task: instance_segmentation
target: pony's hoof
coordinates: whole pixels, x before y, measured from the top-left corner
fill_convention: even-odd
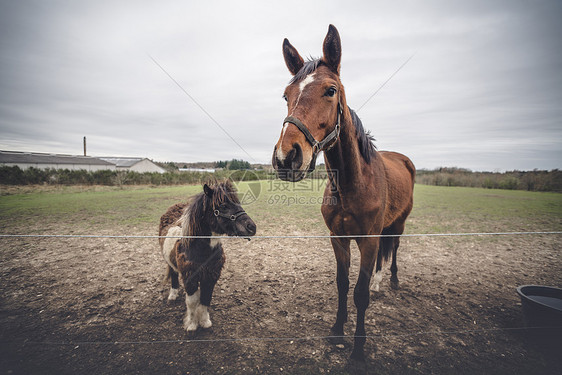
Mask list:
[[[176,301],[179,295],[179,289],[175,289],[171,288],[169,293],[168,298],[167,297],[168,302],[172,302]]]
[[[190,335],[194,335],[194,334],[197,330],[198,326],[197,322],[193,321],[186,321],[188,322],[184,322],[184,328],[186,329],[188,336]]]
[[[189,330],[185,331],[187,332],[187,337],[190,339],[195,338],[197,331],[197,329],[193,330]]]
[[[208,320],[202,321],[200,323],[201,328],[206,329],[210,328],[212,327],[212,323],[210,319],[206,319]]]

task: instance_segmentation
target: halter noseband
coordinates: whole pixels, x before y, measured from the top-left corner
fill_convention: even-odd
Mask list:
[[[309,143],[312,145],[312,151],[313,153],[308,172],[312,172],[315,168],[316,158],[320,151],[328,151],[335,145],[336,141],[339,136],[341,127],[340,123],[340,119],[342,112],[342,108],[339,100],[338,99],[337,114],[337,121],[334,130],[327,134],[323,140],[317,141],[311,133],[307,126],[297,118],[292,116],[289,116],[284,119],[283,124],[288,123],[294,124],[304,135]]]
[[[237,218],[246,213],[244,210],[243,210],[231,215],[224,214],[222,213],[217,209],[214,210],[214,215],[217,217],[221,217],[229,219],[233,221],[235,221]]]

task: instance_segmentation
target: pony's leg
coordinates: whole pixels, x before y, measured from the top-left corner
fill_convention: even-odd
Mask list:
[[[186,292],[186,314],[184,320],[184,328],[186,329],[187,333],[191,335],[194,334],[198,327],[199,323],[198,319],[196,315],[197,309],[200,302],[200,291],[198,288],[197,291],[190,295],[190,294]]]
[[[186,314],[184,320],[184,327],[187,331],[188,335],[193,335],[197,329],[199,323],[196,314],[197,307],[200,303],[200,295],[199,284],[190,273],[186,271],[182,271],[182,279],[186,293]]]
[[[346,238],[331,238],[332,248],[333,246],[337,264],[337,277],[336,277],[338,293],[338,307],[336,321],[331,329],[332,335],[339,337],[332,341],[340,343],[343,341],[344,329],[344,325],[347,320],[348,315],[347,308],[347,302],[349,287],[350,248],[350,239]]]
[[[197,315],[199,320],[199,323],[202,328],[210,328],[212,325],[209,314],[208,309],[210,305],[214,288],[217,280],[209,280],[205,279],[201,281],[201,295],[200,304],[198,307]]]
[[[377,259],[375,269],[375,274],[373,275],[370,290],[374,292],[379,292],[380,288],[380,284],[382,280],[382,265],[383,261],[382,257],[382,253],[383,252],[379,251],[377,257]]]
[[[366,238],[357,241],[361,255],[359,276],[354,291],[354,300],[357,310],[357,319],[353,350],[351,356],[352,359],[364,362],[364,345],[366,341],[366,334],[364,325],[365,317],[365,313],[369,304],[370,300],[369,284],[375,264],[379,250],[379,238]]]
[[[175,301],[177,298],[179,294],[179,277],[178,273],[174,271],[171,267],[167,266],[169,267],[168,273],[169,272],[171,280],[171,287],[168,298],[168,301]]]

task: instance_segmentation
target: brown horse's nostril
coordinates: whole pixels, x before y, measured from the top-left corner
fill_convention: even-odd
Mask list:
[[[291,169],[294,171],[299,170],[303,163],[303,154],[301,146],[297,143],[296,142],[293,146],[294,155],[291,164]]]
[[[286,157],[282,160],[276,157],[275,158],[275,162],[278,170],[290,170],[294,171],[299,170],[302,165],[303,161],[303,154],[301,146],[295,142],[292,149],[287,153]]]

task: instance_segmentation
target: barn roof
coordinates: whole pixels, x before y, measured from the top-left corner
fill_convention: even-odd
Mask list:
[[[0,163],[17,163],[40,164],[74,164],[97,165],[112,165],[112,163],[101,159],[88,156],[80,156],[57,154],[10,151],[4,151],[0,150]]]
[[[100,157],[99,159],[106,161],[117,166],[118,167],[130,167],[134,165],[143,160],[145,159],[143,158],[121,157]]]

